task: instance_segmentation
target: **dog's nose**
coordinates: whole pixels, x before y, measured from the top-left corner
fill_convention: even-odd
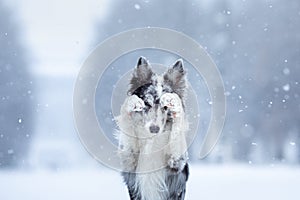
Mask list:
[[[151,125],[149,128],[151,133],[158,133],[160,129],[159,126]]]

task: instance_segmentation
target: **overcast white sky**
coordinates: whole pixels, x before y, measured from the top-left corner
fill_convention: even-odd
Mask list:
[[[80,65],[91,50],[87,47],[90,43],[95,33],[95,24],[104,17],[108,6],[108,1],[104,0],[46,0],[24,0],[20,1],[16,0],[11,1],[5,0],[8,5],[17,16],[17,20],[20,20],[18,25],[20,25],[24,36],[22,39],[31,56],[31,63],[35,73],[42,74],[64,75],[69,74],[73,75],[77,73]]]

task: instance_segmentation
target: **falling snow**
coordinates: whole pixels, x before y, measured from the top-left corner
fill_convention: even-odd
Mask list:
[[[283,71],[284,76],[285,75],[289,75],[290,73],[290,72],[289,68],[284,68]]]
[[[14,150],[12,149],[8,149],[7,153],[9,154],[13,154],[14,152]]]
[[[142,7],[138,4],[135,4],[134,7],[136,10],[140,10],[141,8]]]
[[[153,26],[174,28],[191,36],[210,53],[218,68],[226,89],[226,121],[222,130],[223,136],[217,146],[220,150],[215,154],[210,154],[207,161],[220,165],[220,169],[209,166],[202,168],[196,166],[198,161],[192,157],[199,152],[199,145],[210,123],[212,103],[209,91],[205,91],[206,77],[197,74],[194,80],[194,69],[191,63],[186,62],[187,73],[191,86],[195,91],[201,114],[191,114],[195,119],[199,118],[199,135],[191,148],[191,180],[189,178],[188,199],[199,199],[199,195],[208,195],[207,199],[211,198],[210,194],[197,190],[200,184],[203,191],[207,191],[218,183],[221,191],[215,199],[231,199],[233,193],[247,200],[255,199],[258,193],[260,198],[276,200],[291,197],[297,198],[300,173],[293,167],[299,165],[299,124],[296,119],[299,109],[299,55],[297,58],[299,39],[299,2],[294,1],[293,5],[278,1],[255,1],[245,0],[221,4],[204,2],[189,3],[182,1],[172,2],[172,9],[166,7],[170,2],[143,0],[130,3],[122,1],[110,5],[99,13],[99,5],[88,5],[91,0],[82,3],[74,4],[66,17],[61,6],[70,6],[63,1],[51,4],[51,10],[57,8],[57,16],[45,15],[37,15],[41,12],[31,12],[41,5],[35,5],[36,0],[23,3],[12,3],[12,13],[23,19],[19,24],[26,33],[22,39],[26,45],[22,48],[34,53],[25,60],[30,64],[30,73],[23,73],[18,79],[3,81],[9,90],[18,90],[22,79],[27,81],[22,90],[18,95],[34,99],[32,108],[23,101],[15,103],[17,95],[3,92],[0,97],[5,109],[20,104],[24,110],[14,108],[0,116],[0,121],[8,115],[9,122],[3,125],[13,124],[12,130],[0,129],[0,143],[6,145],[0,152],[0,166],[4,157],[11,157],[23,166],[24,161],[19,152],[28,152],[28,159],[35,160],[29,173],[0,173],[0,186],[5,196],[14,199],[22,199],[20,191],[29,196],[49,194],[54,199],[60,199],[70,194],[76,197],[72,199],[83,199],[78,194],[87,191],[74,189],[81,178],[92,185],[96,192],[88,191],[90,198],[125,199],[128,195],[120,176],[110,171],[102,175],[103,168],[95,172],[76,171],[77,166],[85,165],[87,160],[92,160],[88,155],[77,153],[83,150],[76,137],[72,113],[72,100],[73,84],[80,65],[78,61],[88,54],[85,46],[90,46],[88,41],[99,41],[131,27],[148,27]],[[172,56],[159,51],[152,55],[151,51],[139,51],[124,55],[126,62],[121,62],[120,68],[114,61],[111,74],[105,72],[106,81],[99,81],[99,85],[104,83],[106,88],[116,88],[114,78],[119,79],[125,72],[133,69],[137,56],[155,57],[154,61],[170,65]],[[101,96],[99,104],[105,108],[99,112],[98,120],[105,126],[105,132],[114,143],[113,135],[112,114],[105,111],[111,110],[110,90],[97,94]],[[4,49],[1,53],[9,52],[9,57],[25,59],[12,37],[20,35],[17,30],[14,34],[13,29],[3,28],[0,34],[1,42],[9,43],[13,49]],[[61,160],[67,162],[67,170],[72,169],[70,173],[61,173],[63,178],[61,185],[70,185],[70,187],[53,187],[53,191],[47,193],[57,178],[52,172],[61,167]],[[22,71],[14,62],[3,58],[0,76],[10,71],[12,75]],[[47,66],[56,66],[69,70],[72,75],[52,74],[46,70]],[[227,165],[240,162],[247,165],[246,173],[240,173],[241,169],[233,166],[224,171],[223,163]],[[199,64],[204,70],[206,66],[202,57],[191,52],[191,62]],[[61,20],[61,34],[57,35],[57,31],[51,22],[57,18]],[[79,100],[84,109],[91,101],[86,96]],[[37,187],[27,184],[28,180],[45,183]],[[48,41],[69,41],[58,46]],[[204,89],[195,84],[199,79],[203,79]],[[283,170],[272,172],[279,164],[283,165]],[[49,171],[44,173],[34,172],[35,168]],[[275,157],[278,152],[284,157],[283,161]],[[107,148],[100,144],[99,149],[106,153]],[[138,41],[139,34],[132,34],[134,41]],[[26,109],[32,110],[33,115],[26,115]],[[46,29],[49,33],[47,38],[42,35]],[[240,184],[242,179],[247,182],[246,187]],[[96,184],[88,177],[97,177]],[[183,11],[179,18],[176,9]],[[25,74],[33,74],[28,81]],[[30,143],[29,147],[23,147],[25,142]],[[233,184],[223,184],[230,179]],[[67,23],[71,19],[79,23]],[[78,156],[79,162],[71,160]],[[266,165],[261,169],[257,163]],[[3,25],[8,22],[4,16]],[[79,16],[77,12],[87,12]],[[79,82],[86,77],[78,77]],[[13,131],[17,132],[18,136],[13,136]],[[90,76],[98,78],[96,73]],[[260,170],[251,170],[254,166]],[[282,184],[286,180],[291,184]],[[122,60],[123,55],[115,61]],[[33,39],[40,42],[29,42]],[[108,103],[102,100],[107,97]],[[17,146],[11,144],[15,142]]]
[[[290,90],[290,85],[289,84],[285,84],[282,88],[283,90],[287,92],[288,91]]]
[[[290,142],[289,144],[293,146],[297,145],[296,144],[295,142]]]
[[[269,108],[271,108],[273,103],[271,100],[268,105]]]

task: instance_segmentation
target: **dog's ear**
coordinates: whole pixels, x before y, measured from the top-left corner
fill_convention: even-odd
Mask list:
[[[180,96],[181,98],[184,97],[185,93],[185,89],[187,88],[186,81],[186,72],[183,66],[183,61],[182,59],[178,59],[168,70],[164,75],[164,82],[167,86],[171,88],[171,90]]]
[[[130,88],[128,92],[130,94],[131,94],[139,87],[145,84],[150,83],[154,74],[149,63],[146,58],[142,57],[141,56],[138,60],[137,65],[134,70],[130,83]]]

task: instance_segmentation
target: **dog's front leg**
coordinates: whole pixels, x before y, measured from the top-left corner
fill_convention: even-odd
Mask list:
[[[177,113],[175,119],[174,117],[174,122],[170,134],[169,145],[170,153],[170,157],[168,161],[168,164],[171,169],[177,171],[181,171],[184,167],[186,163],[188,158],[187,152],[186,135],[185,137],[186,131],[185,123],[184,121],[184,117]]]
[[[136,115],[140,115],[145,106],[143,100],[136,96],[137,95],[133,95],[126,98],[125,101],[121,107],[121,114],[116,119],[118,125],[120,129],[119,140],[119,146],[118,150],[121,161],[122,166],[124,171],[133,171],[136,169],[139,157],[140,150],[139,147],[138,140],[135,129],[136,129],[136,120],[135,122]]]
[[[167,107],[170,113],[172,121],[172,127],[170,131],[169,140],[169,146],[167,154],[169,157],[167,162],[169,167],[173,170],[177,172],[182,170],[184,167],[187,161],[188,157],[187,153],[186,134],[188,127],[188,123],[186,122],[185,115],[180,97],[177,94],[173,93],[167,93],[161,96],[161,98],[162,106]]]
[[[134,138],[128,137],[126,134],[122,133],[121,134],[119,138],[118,154],[121,160],[121,164],[123,171],[128,172],[134,172],[136,169],[138,163],[139,153],[140,153],[138,148],[136,139]]]

